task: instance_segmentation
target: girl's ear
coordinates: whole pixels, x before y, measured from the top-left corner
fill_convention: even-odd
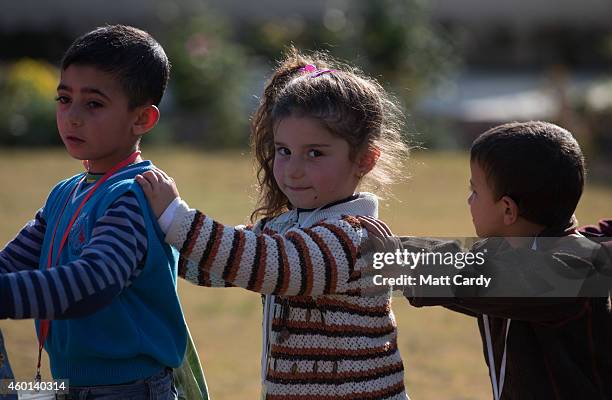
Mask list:
[[[366,174],[372,170],[380,157],[381,153],[379,149],[375,147],[369,147],[366,151],[360,158],[358,165],[360,175],[362,176]]]
[[[504,208],[503,219],[505,225],[511,225],[515,223],[519,217],[519,208],[517,204],[511,197],[507,196],[503,196],[500,200]]]
[[[141,136],[148,132],[156,125],[159,120],[160,116],[160,112],[158,108],[154,105],[148,105],[137,108],[137,117],[135,122],[133,125],[133,133],[138,136]]]

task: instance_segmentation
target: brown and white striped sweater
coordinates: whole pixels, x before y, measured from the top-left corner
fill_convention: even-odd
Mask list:
[[[260,221],[252,229],[223,225],[182,203],[177,207],[165,240],[180,250],[179,275],[196,284],[204,286],[236,286],[267,295],[264,301],[264,339],[262,375],[266,399],[317,400],[348,399],[352,400],[407,399],[403,379],[403,365],[397,345],[396,323],[391,308],[391,288],[384,288],[373,295],[361,295],[364,279],[359,279],[367,264],[360,254],[361,245],[367,238],[367,232],[354,215],[377,217],[378,204],[375,195],[363,193],[344,202],[313,211],[292,210],[268,221]]]

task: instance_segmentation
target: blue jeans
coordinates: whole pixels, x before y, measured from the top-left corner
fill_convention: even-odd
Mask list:
[[[9,363],[8,356],[5,350],[3,336],[0,330],[0,379],[4,379],[9,380],[13,379],[13,374]],[[17,400],[17,394],[3,394],[0,390],[0,400]]]
[[[126,384],[102,386],[80,387],[70,387],[68,394],[59,394],[55,396],[59,400],[158,400],[177,400],[177,394],[172,377],[172,370],[168,368],[148,378]]]

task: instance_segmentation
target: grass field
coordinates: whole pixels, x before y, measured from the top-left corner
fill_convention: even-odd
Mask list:
[[[406,367],[405,380],[412,399],[491,399],[491,392],[475,320],[438,309],[417,309],[409,307],[403,298],[394,298],[394,309],[399,328],[399,344]],[[179,289],[185,313],[202,359],[213,400],[258,399],[259,385],[261,308],[259,295],[239,289],[204,289],[180,282]],[[381,216],[396,234],[457,236],[474,234],[466,202],[469,171],[466,155],[450,153],[422,153],[414,156],[406,172],[413,177],[393,189],[394,198],[382,203]],[[253,205],[254,179],[249,155],[234,153],[203,154],[177,149],[148,151],[144,154],[177,179],[182,196],[191,204],[224,223],[237,224],[246,222]],[[1,241],[8,241],[43,203],[50,188],[60,179],[80,171],[79,164],[59,150],[50,152],[0,152],[0,185],[3,189],[0,199]],[[17,377],[30,380],[34,374],[37,351],[32,321],[0,321],[0,326],[5,336],[11,361]],[[580,223],[593,223],[600,217],[612,215],[612,187],[588,186],[577,213]]]

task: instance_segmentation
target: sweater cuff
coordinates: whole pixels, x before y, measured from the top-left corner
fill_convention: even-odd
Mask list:
[[[160,227],[164,234],[167,234],[171,224],[174,218],[177,208],[182,200],[180,197],[176,197],[167,207],[162,214],[158,219],[158,223]]]
[[[186,238],[191,226],[191,222],[196,212],[196,210],[189,208],[188,204],[181,199],[175,204],[172,213],[172,218],[166,233],[165,242],[177,248],[181,248]]]

